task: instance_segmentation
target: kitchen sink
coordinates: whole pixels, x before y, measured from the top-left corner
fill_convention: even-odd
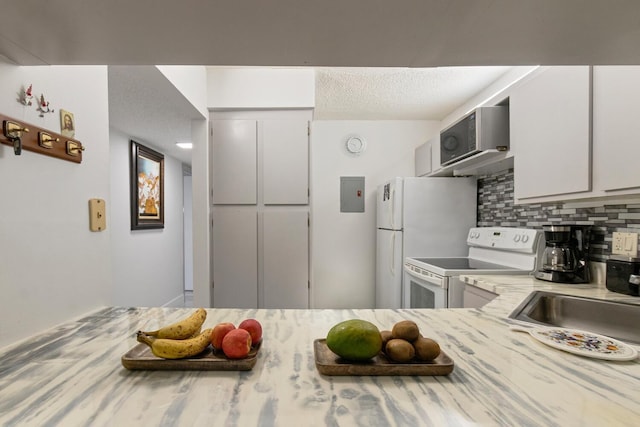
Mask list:
[[[534,291],[509,315],[510,319],[546,326],[572,328],[602,334],[626,342],[640,345],[640,305],[608,300],[603,300],[542,291]]]

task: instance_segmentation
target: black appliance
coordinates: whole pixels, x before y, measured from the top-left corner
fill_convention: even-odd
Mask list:
[[[449,165],[476,154],[489,150],[507,151],[509,147],[509,110],[507,106],[479,107],[447,128],[440,132],[440,162],[442,166]]]
[[[576,284],[590,282],[590,275],[588,262],[590,226],[566,225],[550,225],[543,227],[545,246],[539,265],[539,269],[533,275],[539,279],[552,282]]]
[[[606,288],[611,291],[628,295],[639,296],[640,276],[640,258],[616,257],[614,256],[606,261]]]

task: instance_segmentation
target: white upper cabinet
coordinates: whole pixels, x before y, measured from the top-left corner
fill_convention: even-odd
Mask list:
[[[214,120],[212,124],[212,172],[213,204],[257,204],[257,124],[255,120]]]
[[[591,191],[591,68],[587,66],[562,66],[548,68],[513,89],[510,99],[510,143],[514,158],[514,190],[516,203],[529,203],[541,198],[587,192]]]
[[[435,140],[435,138],[421,145],[415,149],[415,174],[417,177],[421,177],[429,175],[433,171],[432,162],[432,148]]]
[[[432,169],[431,142],[426,142],[415,149],[415,176],[420,177],[425,176],[431,173]]]
[[[300,120],[266,120],[258,123],[262,131],[263,167],[263,190],[264,204],[271,205],[308,205],[308,153],[309,149],[308,138],[308,122]]]
[[[640,119],[640,66],[596,66],[593,72],[593,148],[594,160],[593,169],[594,187],[607,195],[616,195],[618,190],[622,191],[626,190],[636,193],[640,192],[640,138],[638,133],[633,131],[636,121]]]

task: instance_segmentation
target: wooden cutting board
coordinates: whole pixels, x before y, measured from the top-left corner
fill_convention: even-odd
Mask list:
[[[406,363],[400,363],[392,362],[381,352],[370,361],[364,362],[357,362],[347,361],[341,358],[334,353],[327,347],[325,339],[316,339],[314,342],[314,350],[316,367],[321,374],[333,376],[347,375],[366,376],[401,375],[434,376],[448,375],[454,370],[454,362],[448,355],[443,352],[435,359],[431,362],[413,361]]]
[[[124,367],[131,370],[208,370],[231,371],[244,371],[251,370],[256,364],[260,345],[256,348],[252,348],[248,356],[243,359],[228,359],[222,354],[213,351],[211,345],[201,354],[191,358],[179,359],[166,359],[157,357],[153,355],[150,348],[145,344],[140,343],[127,352],[121,359],[121,362]]]

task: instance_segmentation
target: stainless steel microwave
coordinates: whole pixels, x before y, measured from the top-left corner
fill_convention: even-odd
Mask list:
[[[509,112],[507,106],[494,106],[490,107],[479,107],[447,128],[440,132],[440,162],[442,166],[449,165],[483,151],[490,150],[506,151],[509,147]]]

